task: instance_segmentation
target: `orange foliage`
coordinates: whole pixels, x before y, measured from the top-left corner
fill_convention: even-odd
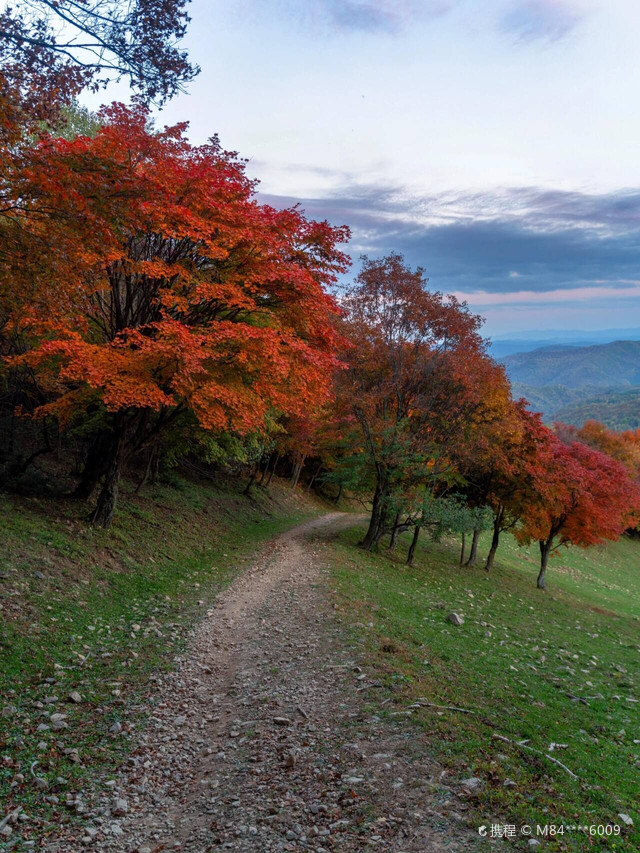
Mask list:
[[[13,191],[27,203],[14,217],[23,219],[22,249],[2,271],[1,290],[12,295],[5,307],[30,346],[18,359],[33,369],[50,400],[39,409],[67,420],[91,400],[100,400],[109,412],[191,410],[204,428],[244,433],[260,429],[269,410],[298,416],[315,411],[326,400],[336,360],[335,302],[324,290],[346,266],[346,258],[335,246],[349,236],[347,230],[307,220],[299,209],[277,210],[257,203],[243,164],[235,154],[223,151],[215,138],[206,146],[192,147],[184,137],[184,124],[153,133],[145,109],[115,105],[101,115],[105,124],[96,138],[44,139],[28,156]]]
[[[640,489],[630,478],[624,466],[613,458],[578,441],[566,443],[552,433],[547,447],[539,456],[536,463],[534,484],[526,515],[516,535],[520,542],[539,541],[542,557],[542,569],[538,585],[544,588],[544,574],[547,558],[551,552],[565,545],[590,546],[619,538],[628,527],[636,523],[640,509]]]

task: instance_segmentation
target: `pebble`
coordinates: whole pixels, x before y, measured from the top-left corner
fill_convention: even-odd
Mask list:
[[[111,810],[111,814],[117,817],[124,816],[129,812],[128,803],[126,799],[117,797],[112,801]]]
[[[471,777],[462,781],[462,786],[471,793],[476,793],[482,790],[485,786],[485,781],[477,777]]]

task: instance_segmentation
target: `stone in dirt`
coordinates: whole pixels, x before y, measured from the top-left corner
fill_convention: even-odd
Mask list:
[[[117,817],[126,815],[128,812],[128,803],[126,799],[117,797],[112,801],[111,811],[112,815]]]
[[[484,780],[477,777],[472,777],[462,781],[462,784],[465,789],[471,793],[476,793],[480,791],[484,788],[485,784]]]
[[[460,626],[464,624],[464,620],[462,616],[456,612],[452,612],[447,616],[447,621],[456,626]]]

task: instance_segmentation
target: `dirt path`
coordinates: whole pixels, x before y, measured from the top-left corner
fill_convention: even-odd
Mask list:
[[[362,707],[372,694],[342,637],[328,598],[324,540],[353,522],[353,517],[335,513],[295,528],[272,543],[251,570],[239,577],[218,599],[194,633],[189,652],[175,672],[165,677],[150,700],[151,717],[116,786],[105,794],[104,815],[94,838],[78,839],[76,850],[125,851],[250,851],[254,853],[273,851],[458,851],[472,849],[476,842],[461,820],[466,804],[455,795],[452,782],[440,766],[428,758],[416,733],[402,717],[392,726]]]

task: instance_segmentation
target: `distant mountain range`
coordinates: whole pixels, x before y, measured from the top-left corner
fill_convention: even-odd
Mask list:
[[[507,334],[493,336],[490,342],[490,351],[494,358],[500,359],[515,353],[527,352],[543,347],[558,346],[584,347],[609,343],[617,341],[640,340],[640,328],[628,328],[626,329],[587,330],[559,330],[514,332]]]
[[[640,340],[619,340],[607,344],[579,346],[565,344],[540,347],[531,351],[511,354],[501,359],[506,368],[516,397],[526,397],[533,410],[541,411],[547,420],[560,420],[580,426],[587,419],[594,418],[615,429],[637,428],[640,423]]]
[[[502,360],[512,381],[534,386],[560,385],[570,389],[588,386],[603,388],[640,386],[640,341],[618,341],[608,344],[584,347],[562,346],[546,346],[530,352],[510,355]]]

